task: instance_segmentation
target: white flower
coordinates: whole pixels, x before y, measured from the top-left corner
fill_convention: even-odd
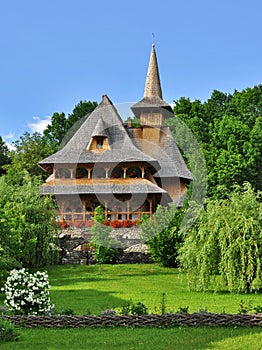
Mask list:
[[[48,275],[44,272],[37,272],[34,274],[30,274],[24,269],[20,270],[12,270],[8,278],[2,291],[5,292],[5,304],[10,310],[17,311],[25,313],[36,314],[50,311],[54,306],[50,304],[49,291],[50,286],[48,280]]]

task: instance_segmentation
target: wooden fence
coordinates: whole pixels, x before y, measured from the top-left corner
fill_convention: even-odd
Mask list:
[[[29,328],[35,327],[56,328],[69,328],[92,327],[167,327],[186,326],[191,327],[206,326],[215,327],[219,326],[228,327],[262,327],[262,314],[216,314],[203,312],[190,314],[184,313],[176,314],[154,315],[125,315],[119,316],[115,315],[105,316],[64,316],[60,315],[50,316],[12,316],[2,315],[1,317],[10,321],[17,326],[21,326]]]

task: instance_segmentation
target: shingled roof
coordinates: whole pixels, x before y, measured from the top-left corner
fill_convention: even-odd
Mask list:
[[[135,145],[144,152],[158,161],[160,168],[154,175],[154,177],[175,177],[187,179],[192,180],[192,175],[190,171],[189,171],[181,154],[174,140],[169,127],[162,128],[160,141],[157,144],[151,141],[140,138],[136,138],[134,129],[128,129],[130,137]]]
[[[159,72],[155,48],[153,43],[152,47],[149,64],[144,91],[144,96],[142,100],[132,106],[131,109],[135,115],[139,114],[141,109],[150,108],[154,107],[155,108],[163,108],[172,111],[171,106],[162,99],[162,92]]]
[[[155,48],[154,44],[153,43],[150,58],[146,80],[144,92],[144,98],[148,97],[149,98],[157,96],[161,99],[162,99],[162,92],[160,80],[159,72]]]
[[[62,149],[38,163],[44,170],[51,172],[50,165],[54,166],[54,164],[64,164],[109,163],[134,162],[146,162],[158,169],[158,164],[156,159],[144,153],[133,144],[116,109],[108,97],[104,95],[101,102],[89,116]],[[104,136],[108,138],[110,149],[102,152],[96,152],[86,149],[93,136]]]
[[[104,137],[108,137],[108,133],[106,132],[107,128],[107,125],[104,123],[103,118],[102,116],[98,121],[92,134],[91,137],[100,136]]]
[[[44,184],[41,189],[42,194],[107,194],[146,194],[144,193],[153,194],[163,194],[169,196],[167,192],[163,189],[154,184],[146,179],[136,178],[127,178],[125,179],[104,179],[85,179],[75,180],[73,184],[67,180],[50,181]]]

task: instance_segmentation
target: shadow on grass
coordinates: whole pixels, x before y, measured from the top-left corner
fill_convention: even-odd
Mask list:
[[[66,286],[80,284],[84,284],[90,282],[99,282],[105,280],[107,281],[114,280],[114,278],[112,278],[112,274],[110,275],[103,272],[103,269],[99,270],[99,266],[93,265],[94,266],[86,265],[83,266],[79,265],[61,265],[57,266],[51,266],[48,270],[49,279],[52,286]]]
[[[55,309],[57,312],[61,312],[64,310],[69,309],[73,310],[76,315],[80,315],[91,314],[95,315],[100,314],[103,310],[122,307],[128,301],[114,296],[115,291],[107,291],[105,292],[94,289],[72,289],[70,290],[51,290],[50,293],[51,302],[55,305]]]
[[[94,282],[98,283],[104,281],[104,280],[108,281],[112,281],[116,280],[112,278],[94,277],[85,277],[85,276],[77,278],[76,276],[71,276],[73,277],[68,276],[68,277],[56,279],[57,278],[52,278],[51,282],[52,287],[68,286],[72,285],[73,286],[84,284],[86,284],[90,282]]]
[[[66,286],[76,284],[91,282],[108,281],[112,281],[118,278],[129,277],[154,276],[164,276],[162,275],[171,276],[178,275],[179,271],[176,269],[166,269],[155,265],[147,264],[136,264],[134,265],[101,265],[103,266],[95,265],[66,265],[52,266],[48,268],[48,272],[50,283],[54,286]],[[116,278],[112,278],[113,275]]]
[[[121,277],[133,277],[150,276],[160,276],[167,275],[174,276],[174,274],[173,273],[163,272],[164,273],[158,272],[143,272],[139,273],[129,273],[131,274],[125,273],[118,276]]]

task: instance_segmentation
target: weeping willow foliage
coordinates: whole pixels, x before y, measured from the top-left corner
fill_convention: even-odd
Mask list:
[[[189,278],[189,284],[192,289],[199,290],[210,290],[219,279],[227,287],[229,291],[238,293],[243,292],[257,291],[262,288],[262,274],[261,270],[262,256],[262,212],[261,193],[255,193],[250,184],[245,183],[242,188],[236,188],[227,200],[213,200],[208,202],[206,206],[202,211],[195,226],[187,232],[184,244],[179,253],[179,257],[182,267],[188,272]]]

